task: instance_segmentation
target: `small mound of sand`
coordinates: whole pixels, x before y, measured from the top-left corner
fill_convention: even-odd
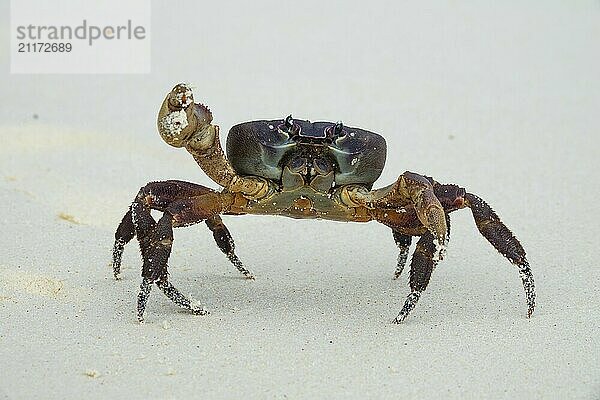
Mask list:
[[[21,271],[12,271],[7,270],[3,271],[0,271],[0,289],[13,291],[23,291],[30,294],[54,298],[61,298],[66,296],[64,288],[64,284],[62,280],[40,275],[33,274]]]

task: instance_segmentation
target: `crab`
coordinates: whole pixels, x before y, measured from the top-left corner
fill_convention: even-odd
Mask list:
[[[186,84],[178,84],[167,95],[158,112],[158,132],[164,141],[173,147],[184,147],[208,176],[223,189],[216,190],[190,182],[174,180],[149,183],[140,189],[116,230],[113,252],[113,272],[116,279],[120,278],[122,253],[126,244],[137,236],[143,261],[141,286],[137,299],[137,318],[142,323],[153,283],[173,302],[197,315],[209,314],[204,308],[181,293],[169,280],[168,261],[173,243],[173,228],[189,226],[204,221],[212,233],[218,247],[245,278],[255,279],[236,255],[234,241],[220,215],[275,215],[301,219],[315,219],[358,222],[376,221],[390,227],[399,252],[393,278],[400,277],[408,258],[412,237],[419,237],[410,264],[409,284],[411,290],[393,323],[401,323],[414,308],[427,287],[434,269],[444,257],[450,234],[449,213],[469,207],[479,231],[495,249],[517,267],[524,288],[527,305],[527,318],[532,315],[535,305],[534,278],[523,247],[488,204],[479,197],[454,184],[442,184],[430,177],[411,172],[404,172],[389,186],[373,190],[373,185],[382,173],[386,158],[386,143],[383,137],[367,130],[346,126],[340,122],[312,122],[289,117],[279,120],[260,120],[241,123],[232,127],[227,138],[226,155],[221,146],[218,126],[212,124],[212,113],[204,104],[194,103],[192,89]],[[157,222],[151,214],[152,209],[163,213]]]

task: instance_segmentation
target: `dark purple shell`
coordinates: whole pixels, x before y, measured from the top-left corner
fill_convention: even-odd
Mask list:
[[[371,187],[381,174],[386,161],[386,143],[384,138],[376,133],[353,127],[342,127],[331,122],[314,122],[299,120],[293,120],[293,128],[286,129],[285,120],[261,120],[238,124],[232,127],[228,135],[226,148],[228,159],[239,175],[254,175],[280,182],[283,169],[288,161],[301,153],[329,160],[335,172],[335,185],[362,184]]]

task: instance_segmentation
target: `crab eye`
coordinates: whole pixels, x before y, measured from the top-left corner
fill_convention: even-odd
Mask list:
[[[300,133],[300,126],[295,123],[293,119],[292,115],[290,115],[284,119],[283,123],[279,124],[277,128],[279,132],[292,136],[294,136]]]
[[[293,128],[294,124],[293,118],[291,114],[289,116],[285,118],[284,124],[286,128],[291,129]]]
[[[339,121],[335,124],[334,129],[334,133],[337,137],[338,136],[343,132],[343,123],[340,121]]]
[[[334,140],[345,135],[344,132],[344,126],[342,122],[338,121],[335,125],[332,125],[326,128],[325,129],[325,134],[328,139],[333,140]]]

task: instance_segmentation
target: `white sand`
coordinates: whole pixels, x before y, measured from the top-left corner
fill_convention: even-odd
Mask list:
[[[0,240],[0,398],[172,399],[193,398],[510,398],[591,399],[600,397],[600,281],[598,256],[600,83],[600,4],[595,2],[522,8],[516,4],[447,5],[425,10],[398,8],[391,3],[370,6],[308,3],[302,10],[275,3],[230,7],[190,3],[173,8],[154,3],[153,60],[151,76],[3,76],[0,82],[0,202],[3,206]],[[147,323],[141,327],[135,320],[135,298],[139,282],[140,261],[135,243],[126,248],[122,282],[113,281],[109,265],[114,230],[138,188],[150,180],[173,178],[189,180],[214,187],[185,151],[167,147],[155,131],[155,114],[165,93],[178,81],[194,81],[197,99],[209,104],[224,132],[234,123],[254,118],[287,116],[340,120],[383,133],[388,140],[389,160],[379,185],[387,184],[406,169],[463,185],[489,202],[525,245],[537,281],[538,306],[532,320],[525,319],[526,306],[518,272],[478,234],[468,210],[453,214],[453,230],[448,255],[435,272],[429,288],[408,320],[400,326],[391,324],[408,292],[406,279],[391,281],[397,253],[389,230],[378,224],[359,225],[268,217],[226,217],[240,256],[258,277],[254,283],[243,280],[216,247],[205,225],[177,230],[171,263],[172,282],[204,304],[213,314],[203,318],[182,312],[155,289],[147,309]],[[7,4],[0,5],[0,15],[8,15]],[[181,43],[185,37],[195,37],[197,42]]]

